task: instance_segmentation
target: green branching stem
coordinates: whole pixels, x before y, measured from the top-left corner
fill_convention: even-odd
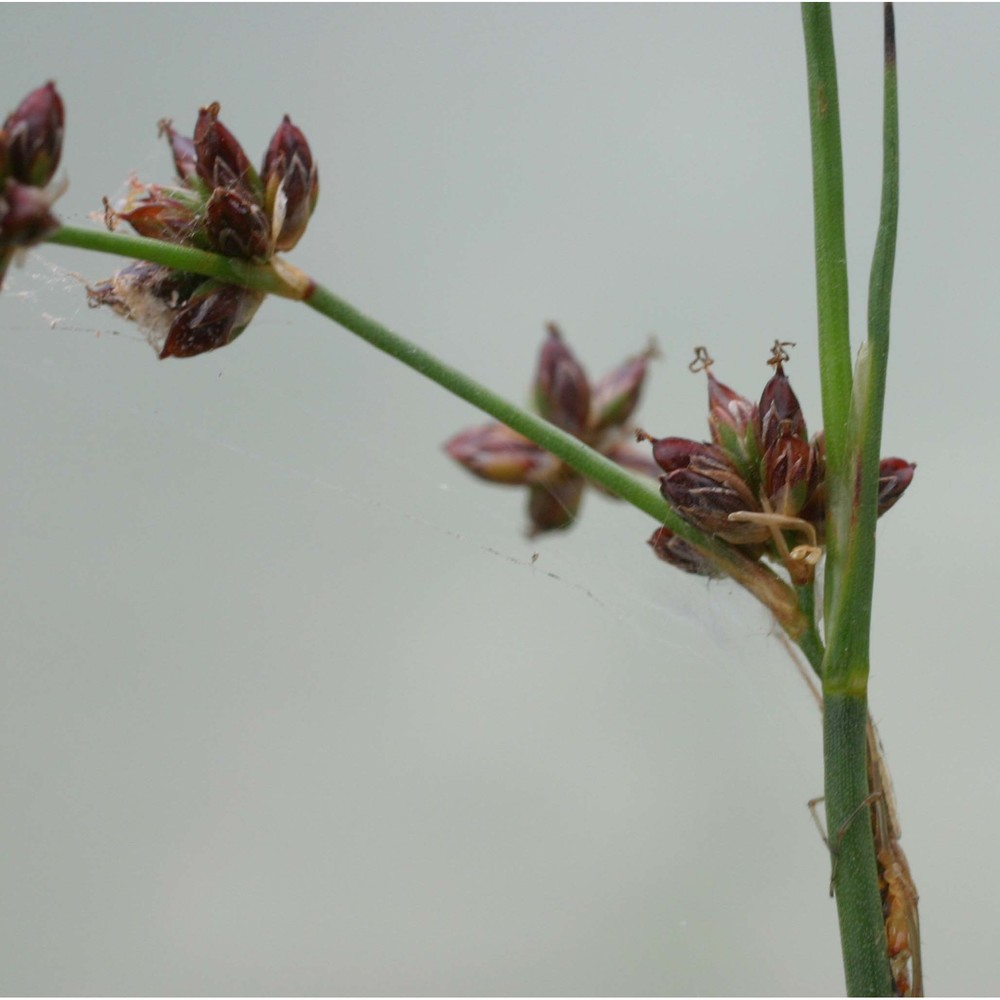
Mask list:
[[[47,239],[53,243],[147,260],[175,269],[197,273],[301,301],[374,346],[527,437],[582,474],[645,513],[699,549],[724,572],[750,591],[769,609],[792,640],[799,643],[812,622],[801,611],[793,589],[761,562],[747,558],[738,549],[703,533],[679,517],[663,499],[654,485],[633,475],[566,432],[509,401],[368,316],[281,259],[266,265],[257,265],[151,239],[64,226]]]
[[[143,237],[105,231],[63,226],[45,239],[50,243],[145,260],[178,270],[195,273],[292,299],[303,299],[308,290],[299,281],[291,280],[269,265],[259,265],[192,248]]]
[[[825,653],[823,642],[816,624],[815,605],[815,584],[811,582],[805,585],[795,587],[795,591],[803,616],[808,624],[797,641],[800,648],[818,678],[822,678],[822,666]]]
[[[823,662],[825,788],[828,832],[835,859],[835,889],[848,994],[892,996],[892,987],[871,823],[866,809],[859,809],[869,793],[867,762],[867,690],[881,420],[888,342],[888,320],[898,201],[898,121],[896,113],[895,52],[891,7],[886,7],[884,163],[882,208],[870,290],[868,338],[854,379],[851,374],[844,239],[843,190],[835,63],[830,12],[826,4],[802,4],[807,57],[813,157],[820,353],[827,450],[827,562],[825,608],[827,647]]]

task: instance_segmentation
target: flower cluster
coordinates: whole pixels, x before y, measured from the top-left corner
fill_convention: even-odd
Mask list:
[[[218,102],[200,110],[192,139],[176,132],[168,120],[159,125],[169,142],[179,183],[173,186],[145,185],[133,180],[124,203],[106,215],[110,228],[124,220],[141,236],[213,252],[244,261],[266,264],[276,252],[291,250],[302,236],[318,199],[318,172],[305,136],[286,116],[270,141],[258,174],[237,140],[219,120]],[[92,305],[107,305],[146,327],[161,358],[193,356],[229,344],[246,328],[264,297],[263,293],[146,262],[137,262],[89,292]]]
[[[630,432],[626,425],[638,403],[649,360],[655,355],[652,348],[630,359],[592,384],[555,326],[551,324],[539,357],[533,395],[537,410],[543,417],[624,467],[655,477],[658,470],[650,459],[627,443]],[[578,513],[586,480],[582,476],[546,450],[502,424],[494,423],[465,430],[446,443],[445,452],[475,475],[494,483],[529,487],[530,535],[569,527]]]
[[[810,582],[824,542],[826,510],[825,481],[825,444],[822,432],[809,439],[802,410],[783,369],[788,344],[776,343],[769,362],[775,370],[756,405],[717,380],[711,371],[712,359],[699,347],[691,370],[703,369],[708,376],[710,444],[676,437],[654,439],[640,431],[637,436],[652,443],[653,457],[665,474],[661,478],[661,493],[680,516],[704,532],[738,546],[753,559],[766,556],[783,564],[796,585]],[[658,556],[686,571],[714,576],[714,566],[701,552],[663,527],[648,541]],[[880,464],[878,511],[879,517],[895,504],[912,480],[915,465],[898,458],[884,458]]]
[[[53,83],[49,82],[28,95],[16,110],[8,116],[0,133],[0,287],[10,262],[16,253],[39,242],[59,226],[59,222],[51,213],[52,204],[62,191],[61,187],[49,187],[60,161],[64,128],[64,110],[62,101]]]

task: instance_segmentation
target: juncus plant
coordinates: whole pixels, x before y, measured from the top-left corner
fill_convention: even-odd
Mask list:
[[[285,115],[256,168],[211,102],[199,110],[190,137],[165,120],[159,126],[171,153],[174,177],[163,184],[132,181],[121,204],[105,203],[105,230],[61,226],[54,207],[64,185],[55,179],[62,158],[65,114],[62,98],[51,81],[25,97],[0,129],[0,280],[25,249],[46,242],[132,257],[136,261],[88,290],[89,301],[140,324],[161,359],[186,359],[230,345],[246,331],[266,294],[278,295],[307,305],[486,413],[495,421],[460,432],[445,444],[446,454],[484,481],[528,491],[528,532],[539,535],[573,528],[588,483],[650,515],[654,532],[635,540],[672,567],[704,577],[729,577],[754,594],[803,653],[822,684],[826,827],[847,987],[851,995],[921,995],[922,985],[917,893],[902,849],[883,756],[868,710],[869,641],[877,519],[897,503],[914,479],[914,463],[880,454],[898,199],[898,128],[893,11],[885,6],[882,202],[870,283],[867,336],[853,364],[848,325],[839,111],[830,10],[824,3],[802,6],[808,73],[823,429],[810,434],[786,371],[793,344],[776,340],[767,361],[772,370],[759,397],[745,397],[717,379],[708,349],[698,347],[692,367],[708,378],[708,439],[655,437],[635,424],[655,350],[640,351],[601,378],[591,381],[560,329],[550,324],[536,364],[532,411],[515,405],[353,307],[285,259],[306,232],[319,195],[318,170],[304,133]]]

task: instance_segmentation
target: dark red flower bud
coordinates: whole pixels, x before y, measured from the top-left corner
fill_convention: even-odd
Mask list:
[[[650,439],[653,445],[653,458],[662,469],[668,474],[678,469],[687,467],[694,457],[701,456],[720,462],[726,462],[725,453],[718,447],[679,437],[668,437],[660,439]]]
[[[446,443],[444,447],[448,455],[478,477],[500,484],[523,485],[555,478],[562,463],[553,455],[503,424],[494,423],[461,432]]]
[[[60,161],[64,127],[64,110],[62,101],[53,83],[49,83],[27,95],[14,112],[7,117],[2,132],[5,150],[3,177],[11,177],[22,184],[40,187],[46,186],[52,178]]]
[[[912,480],[916,465],[899,458],[891,457],[881,459],[879,473],[878,516],[882,515],[894,505],[906,490]]]
[[[709,423],[713,442],[728,449],[728,440],[734,438],[743,440],[753,428],[757,414],[757,408],[755,404],[716,379],[710,368],[706,368],[709,386]]]
[[[592,390],[591,399],[590,429],[594,432],[599,432],[611,427],[621,427],[630,418],[638,403],[650,359],[655,355],[651,348],[645,352],[627,360],[621,365],[597,381]]]
[[[694,455],[686,466],[678,468],[661,479],[661,493],[681,516],[702,530],[735,544],[751,544],[765,541],[769,536],[769,529],[761,524],[729,521],[729,515],[738,512],[761,512],[760,505],[738,472],[727,459],[719,459],[713,455]]]
[[[188,186],[194,185],[198,177],[197,160],[197,155],[193,139],[180,134],[173,128],[171,120],[165,118],[159,122],[159,134],[167,136],[171,149],[177,175]]]
[[[699,550],[664,526],[656,530],[647,542],[659,558],[687,572],[708,577],[715,577],[721,575],[717,567],[702,555]]]
[[[264,297],[262,293],[232,285],[209,280],[200,287],[177,313],[170,326],[160,357],[190,357],[228,345],[246,328]]]
[[[568,528],[574,520],[579,508],[585,483],[584,479],[573,472],[556,482],[531,486],[529,500],[530,536],[550,531]]]
[[[806,503],[812,481],[812,448],[801,438],[787,434],[780,437],[763,457],[763,489],[773,513],[795,518]]]
[[[781,436],[786,435],[807,439],[806,424],[798,401],[780,364],[763,391],[759,406],[758,418],[760,423],[759,436],[761,451],[766,452]]]
[[[198,176],[213,190],[218,188],[229,189],[241,187],[254,196],[260,193],[260,182],[242,147],[232,134],[218,119],[220,105],[216,102],[200,110],[195,129],[193,141],[196,153],[196,167]]]
[[[128,223],[139,235],[167,242],[191,245],[208,250],[208,243],[204,233],[200,231],[200,205],[188,194],[177,189],[169,189],[154,185],[144,186],[136,183],[124,206],[126,210],[117,212],[117,217]]]
[[[756,405],[716,379],[710,367],[706,367],[709,389],[709,425],[713,442],[724,449],[749,483],[757,483],[760,449],[757,438],[758,410]]]
[[[206,232],[211,247],[223,255],[247,260],[257,258],[265,259],[270,255],[271,247],[270,239],[271,233],[269,221],[262,208],[241,188],[215,188],[206,206]]]
[[[543,417],[571,434],[578,435],[586,428],[590,407],[590,388],[586,374],[564,342],[557,327],[552,323],[548,327],[548,338],[540,353],[534,394],[538,410]]]
[[[292,249],[302,236],[318,199],[318,172],[307,141],[303,133],[291,123],[290,116],[286,115],[272,138],[264,158],[261,175],[264,187],[263,203],[266,214],[272,221],[276,249],[283,252]]]
[[[806,501],[799,513],[801,518],[813,524],[821,543],[824,532],[826,512],[826,488],[825,483],[826,471],[825,434],[821,431],[815,435],[810,443],[810,472],[808,493]]]

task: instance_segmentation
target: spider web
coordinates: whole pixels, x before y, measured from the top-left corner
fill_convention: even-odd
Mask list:
[[[452,432],[485,419],[319,321],[288,317],[289,305],[269,303],[239,343],[196,364],[161,365],[122,319],[84,306],[83,279],[41,253],[15,272],[0,307],[8,337],[0,359],[10,426],[28,411],[24,440],[8,456],[8,506],[16,513],[7,546],[26,597],[14,600],[5,626],[17,662],[77,662],[92,675],[101,643],[85,623],[100,616],[115,645],[132,619],[174,623],[139,669],[172,699],[205,692],[228,742],[255,731],[270,711],[285,719],[264,746],[313,703],[355,706],[337,721],[354,748],[375,746],[388,765],[361,755],[360,774],[386,787],[395,809],[374,808],[380,829],[421,811],[407,784],[441,800],[451,830],[468,820],[452,814],[466,787],[519,810],[538,799],[530,815],[575,816],[565,855],[547,891],[568,895],[581,920],[589,907],[568,872],[585,857],[602,857],[609,874],[598,890],[654,902],[643,884],[660,853],[652,840],[633,862],[612,845],[666,837],[673,860],[656,869],[679,896],[654,918],[672,955],[720,925],[702,909],[700,880],[687,872],[715,865],[733,885],[755,881],[738,857],[730,857],[733,824],[764,797],[799,829],[790,839],[822,884],[825,862],[803,803],[819,791],[816,714],[764,614],[736,587],[686,576],[657,561],[644,544],[654,525],[631,509],[589,491],[572,531],[529,540],[522,492],[483,485],[449,463],[439,445]],[[47,530],[91,591],[47,580]],[[82,638],[57,629],[44,640],[32,611],[46,595],[59,620],[80,623]],[[471,855],[466,872],[443,890],[448,914],[465,906],[462,886],[481,869]],[[463,933],[470,973],[489,954],[496,927],[481,937]],[[762,754],[775,772],[765,790],[749,794],[752,759]],[[530,966],[528,943],[552,934],[528,918],[526,939],[506,942]],[[439,826],[426,821],[418,834],[432,869],[450,864],[430,848]],[[502,815],[487,821],[506,844],[522,842]],[[106,655],[116,685],[122,685],[120,650]],[[399,850],[390,839],[375,853],[367,864]],[[179,876],[182,895],[195,892],[191,873]],[[762,836],[774,826],[770,819],[749,824]],[[221,701],[209,691],[220,684],[234,693]],[[204,864],[219,850],[209,833]],[[697,435],[701,413],[681,431]],[[28,493],[46,497],[41,514]],[[305,780],[324,781],[321,766]],[[503,891],[487,878],[482,891]]]

